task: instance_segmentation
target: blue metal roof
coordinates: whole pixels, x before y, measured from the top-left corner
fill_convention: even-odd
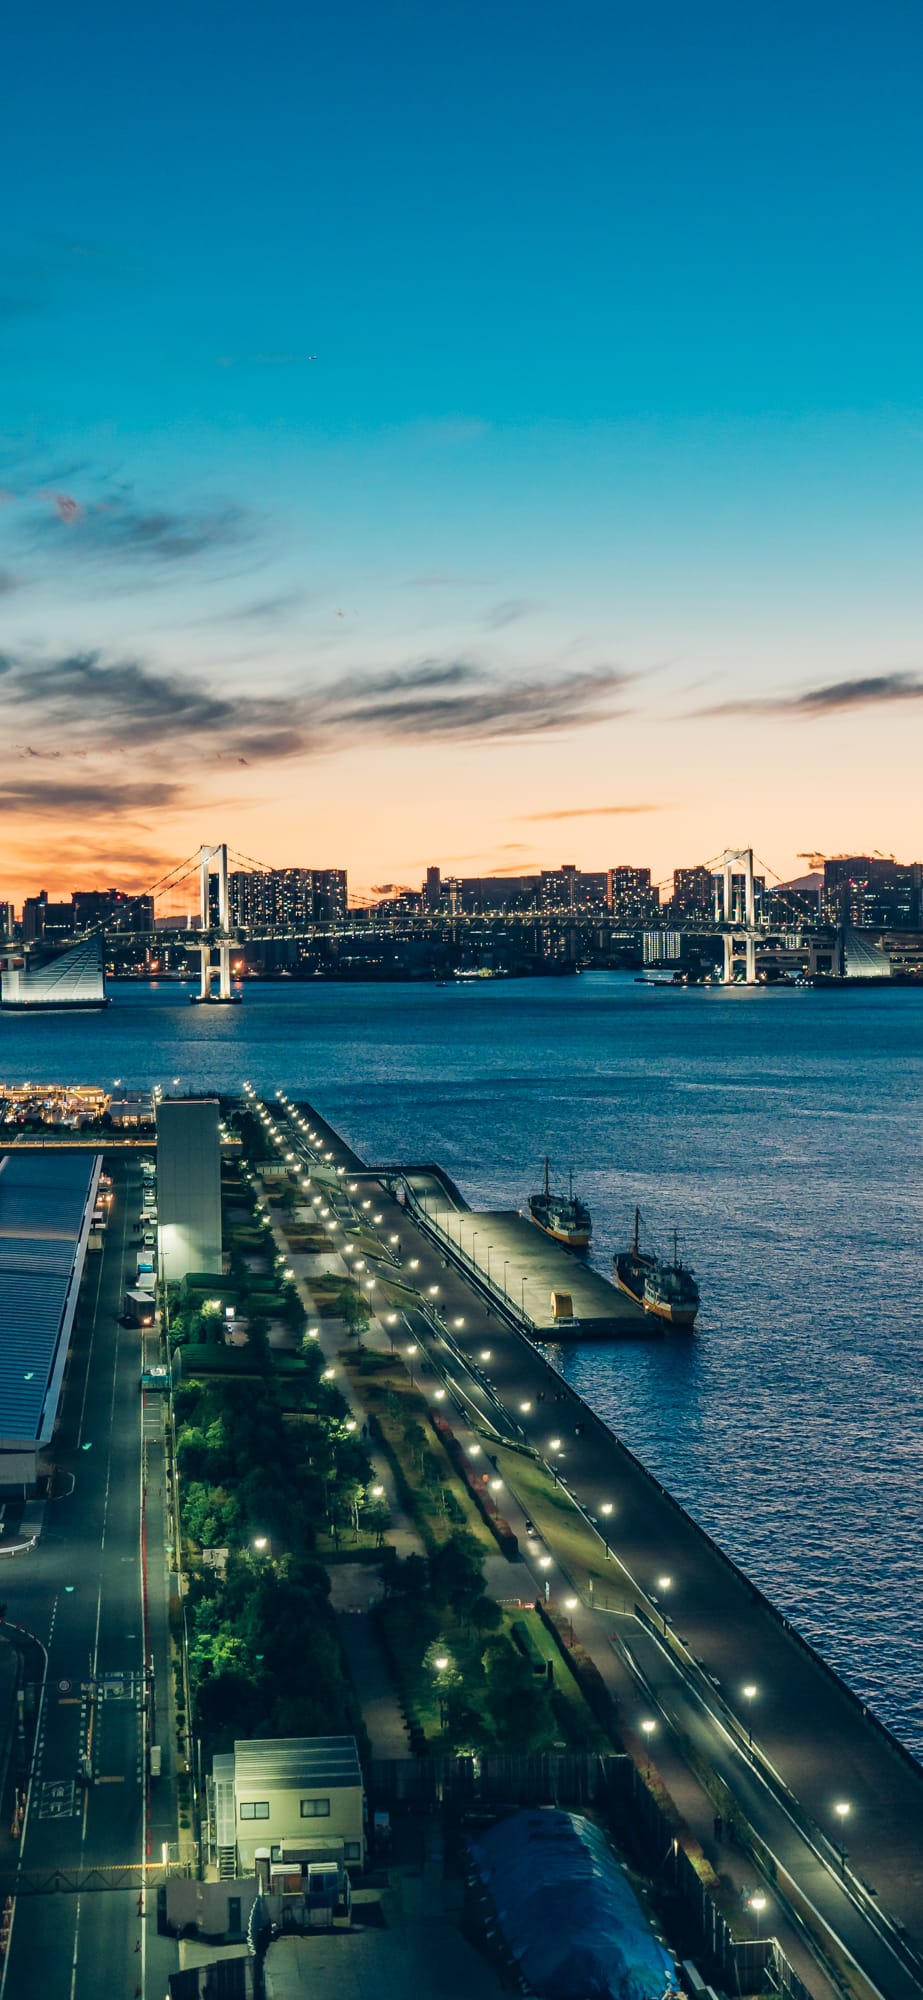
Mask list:
[[[73,1282],[80,1279],[76,1267],[79,1240],[98,1161],[91,1155],[25,1151],[0,1157],[0,1440],[34,1442],[42,1435],[45,1407]]]
[[[629,1883],[598,1826],[579,1815],[555,1808],[517,1811],[469,1844],[482,1883],[490,1898],[510,1954],[529,1989],[544,2000],[575,2000],[576,1995],[593,1996],[593,2000],[660,2000],[676,1979],[673,1961],[653,1933]]]

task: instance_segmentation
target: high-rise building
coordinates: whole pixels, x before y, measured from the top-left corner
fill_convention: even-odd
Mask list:
[[[189,1272],[220,1273],[222,1253],[219,1111],[217,1099],[165,1099],[158,1103],[156,1114],[156,1135],[159,1268],[164,1282],[181,1282]]]
[[[297,930],[345,916],[347,905],[347,879],[345,869],[314,870],[302,868],[286,868],[263,871],[233,871],[229,877],[229,905],[231,925],[254,930]]]
[[[824,864],[824,880],[821,892],[821,910],[827,921],[858,928],[881,929],[910,929],[919,927],[923,918],[921,907],[921,864],[901,864],[890,857],[842,856],[829,859]]]
[[[622,865],[607,870],[607,904],[613,919],[627,928],[638,928],[656,920],[660,907],[660,892],[656,886],[651,886],[651,869]]]
[[[713,918],[715,902],[714,881],[710,869],[702,865],[675,869],[673,873],[673,888],[671,902],[671,911],[674,916],[690,920]]]

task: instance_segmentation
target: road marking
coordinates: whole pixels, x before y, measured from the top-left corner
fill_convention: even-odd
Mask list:
[[[109,1784],[124,1783],[125,1779],[124,1774],[101,1775],[97,1774],[94,1781],[96,1785]]]
[[[57,1702],[57,1706],[81,1705],[81,1696],[60,1696]]]

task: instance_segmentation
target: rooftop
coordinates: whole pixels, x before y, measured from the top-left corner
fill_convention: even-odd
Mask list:
[[[49,1394],[75,1281],[79,1283],[79,1247],[84,1221],[96,1187],[98,1160],[85,1154],[42,1152],[7,1153],[0,1158],[0,1439],[38,1440],[53,1420],[54,1410]]]
[[[277,1789],[362,1786],[362,1777],[356,1742],[352,1736],[286,1739],[257,1739],[236,1741],[234,1747],[236,1789],[238,1793],[266,1783]]]

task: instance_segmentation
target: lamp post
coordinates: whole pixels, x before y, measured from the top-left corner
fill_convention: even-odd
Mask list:
[[[509,1299],[509,1292],[507,1280],[507,1272],[511,1259],[505,1258],[503,1265],[503,1288],[505,1296]]]
[[[475,1230],[472,1234],[471,1245],[470,1260],[476,1271],[478,1267],[475,1252],[475,1247],[479,1232]]]
[[[611,1555],[609,1543],[609,1530],[608,1523],[613,1511],[613,1503],[609,1502],[601,1503],[600,1511],[606,1522],[604,1533],[605,1556],[608,1560]]]
[[[757,1697],[759,1691],[756,1684],[750,1683],[743,1687],[742,1693],[748,1705],[747,1716],[748,1740],[748,1747],[752,1750],[753,1739],[752,1728],[752,1704]]]
[[[523,1275],[521,1283],[521,1310],[522,1318],[525,1319],[525,1298],[526,1276]]]
[[[761,1939],[762,1931],[761,1922],[762,1916],[767,1907],[768,1899],[762,1892],[756,1892],[748,1898],[748,1906],[754,1913],[756,1920],[756,1934],[757,1940]]]
[[[408,1361],[408,1368],[411,1387],[414,1387],[414,1374],[413,1361],[417,1351],[417,1346],[414,1342],[407,1346],[405,1351]]]
[[[664,1599],[672,1586],[673,1578],[667,1574],[657,1577],[657,1589]],[[667,1620],[665,1603],[660,1606],[664,1638],[667,1633]]]
[[[845,1824],[851,1810],[850,1802],[844,1801],[837,1801],[834,1807],[834,1811],[838,1818],[840,1829],[840,1837],[838,1843],[842,1876],[845,1882],[847,1851],[843,1837],[845,1830]]]
[[[569,1639],[572,1647],[575,1641],[573,1618],[573,1612],[577,1609],[579,1600],[574,1596],[564,1599],[564,1607],[568,1614],[568,1619]]]
[[[656,1721],[652,1719],[646,1719],[641,1722],[641,1727],[645,1740],[646,1762],[645,1768],[646,1776],[650,1777],[650,1759],[651,1739],[657,1727]]]

